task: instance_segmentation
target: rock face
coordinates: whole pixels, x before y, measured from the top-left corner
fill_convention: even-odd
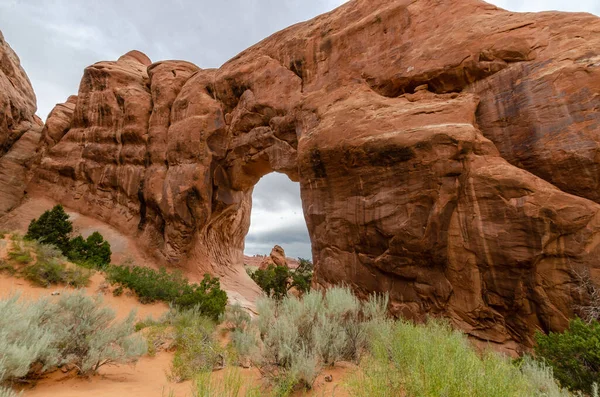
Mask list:
[[[591,15],[559,13],[515,14],[477,0],[441,1],[433,0],[353,0],[331,13],[281,31],[230,60],[218,70],[204,70],[183,61],[152,62],[140,52],[130,52],[114,62],[100,62],[85,69],[78,95],[52,111],[45,128],[40,163],[28,188],[29,193],[50,195],[77,211],[104,220],[134,238],[161,262],[200,274],[207,271],[220,276],[232,288],[247,275],[241,269],[244,238],[249,228],[252,187],[268,172],[282,172],[300,183],[304,211],[312,243],[316,285],[324,286],[345,282],[359,293],[390,292],[392,311],[422,321],[427,315],[444,316],[474,337],[508,348],[531,347],[534,330],[564,330],[574,307],[586,298],[577,294],[573,273],[587,268],[600,283],[600,19]]]
[[[34,154],[39,140],[42,123],[35,115],[36,107],[36,98],[30,82],[17,57],[0,32],[0,217],[19,204],[25,193],[27,174],[27,166]]]
[[[259,267],[261,269],[267,269],[270,265],[288,267],[288,266],[284,249],[280,245],[275,245],[270,254],[270,255],[264,258]]]

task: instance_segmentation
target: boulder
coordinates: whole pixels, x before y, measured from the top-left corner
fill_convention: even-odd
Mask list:
[[[288,267],[287,260],[284,249],[280,245],[275,245],[271,252],[269,256],[266,256],[258,268],[263,269],[263,270],[267,268],[271,265],[276,266]]]

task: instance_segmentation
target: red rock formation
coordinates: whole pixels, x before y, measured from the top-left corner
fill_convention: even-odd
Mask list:
[[[265,257],[258,267],[261,269],[267,269],[270,265],[288,267],[288,266],[284,249],[280,245],[275,245],[270,254],[270,255]]]
[[[428,314],[445,316],[474,337],[511,348],[531,345],[534,329],[562,330],[582,297],[574,292],[573,271],[587,267],[600,283],[600,114],[597,110],[600,87],[600,20],[592,15],[559,13],[521,14],[507,12],[478,0],[443,2],[432,0],[354,0],[330,13],[281,31],[234,58],[217,70],[203,70],[184,61],[152,63],[137,51],[114,62],[102,62],[85,69],[70,123],[67,111],[56,110],[49,119],[45,142],[48,147],[29,189],[34,194],[50,194],[72,208],[108,222],[139,241],[162,262],[196,272],[213,271],[234,289],[236,280],[246,277],[241,269],[244,238],[248,230],[253,185],[264,175],[277,170],[300,182],[304,211],[312,243],[316,285],[326,286],[344,281],[360,293],[390,292],[393,312],[422,320]]]
[[[36,98],[30,82],[17,57],[0,32],[0,216],[15,207],[21,200],[25,192],[26,185],[27,165],[35,152],[39,140],[42,121],[35,116],[36,106]]]

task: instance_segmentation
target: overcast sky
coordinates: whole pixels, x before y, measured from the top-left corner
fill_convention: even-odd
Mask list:
[[[107,0],[100,1],[79,0],[0,0],[0,27],[7,41],[15,50],[31,80],[38,99],[38,115],[44,119],[55,104],[64,101],[71,93],[76,95],[83,68],[100,60],[113,60],[132,49],[138,49],[145,53],[154,61],[169,59],[184,59],[204,68],[217,67],[241,51],[271,34],[290,25],[310,18],[339,6],[344,0]],[[255,188],[251,230],[246,241],[247,254],[268,253],[274,244],[281,244],[289,256],[311,258],[310,246],[302,212],[298,184],[293,183],[284,175],[272,174],[263,178]],[[554,10],[591,12],[600,15],[600,0],[493,0],[494,4],[513,11],[531,11]]]

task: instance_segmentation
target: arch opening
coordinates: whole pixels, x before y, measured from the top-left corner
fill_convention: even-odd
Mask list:
[[[264,256],[268,256],[273,248],[277,245],[283,248],[287,257],[293,260],[287,263],[293,266],[296,259],[301,258],[312,260],[312,254],[309,234],[303,212],[299,182],[295,182],[283,173],[271,172],[261,178],[253,188],[250,221],[250,227],[245,239],[244,249],[245,263],[250,262],[256,265]]]

